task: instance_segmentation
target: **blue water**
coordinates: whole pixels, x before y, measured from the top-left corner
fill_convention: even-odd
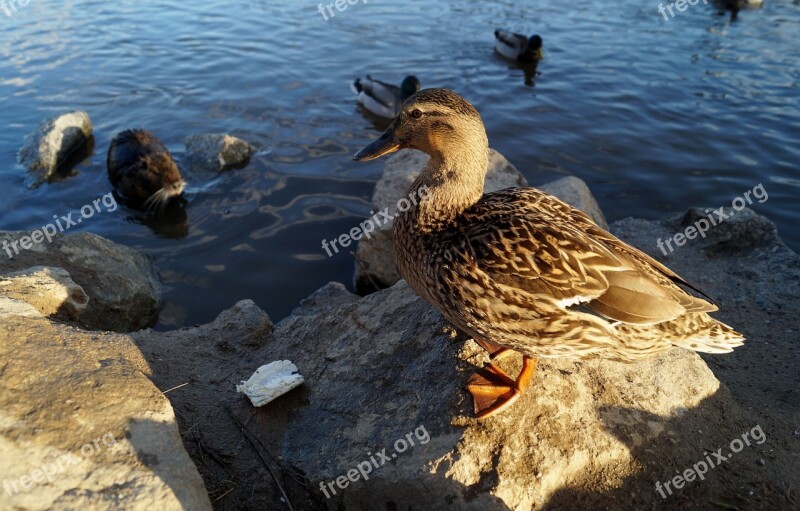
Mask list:
[[[788,0],[767,0],[763,9],[742,12],[736,21],[701,2],[665,22],[655,0],[525,3],[505,1],[372,0],[352,5],[326,22],[317,10],[318,2],[219,1],[189,2],[147,0],[123,4],[93,0],[34,0],[8,17],[0,9],[0,229],[34,229],[109,192],[104,155],[115,132],[138,127],[152,130],[180,159],[185,136],[200,132],[232,132],[261,148],[247,168],[218,175],[185,173],[191,187],[185,224],[148,226],[127,209],[96,215],[78,227],[152,254],[166,287],[160,329],[206,322],[242,298],[252,298],[277,321],[312,291],[332,280],[351,282],[354,262],[348,253],[327,258],[320,242],[348,231],[369,214],[372,189],[383,164],[354,165],[349,155],[378,134],[378,126],[358,112],[347,82],[366,73],[397,82],[413,71],[426,86],[450,87],[470,99],[482,113],[492,143],[536,185],[571,173],[587,181],[610,220],[630,216],[654,218],[693,206],[722,207],[762,182],[770,198],[753,208],[775,221],[788,245],[800,249],[799,221],[800,99],[800,5]],[[23,137],[44,118],[73,109],[88,110],[95,124],[96,150],[70,177],[29,190],[25,171],[15,163]],[[530,87],[523,71],[498,59],[492,52],[492,30],[499,27],[542,34],[546,54]]]

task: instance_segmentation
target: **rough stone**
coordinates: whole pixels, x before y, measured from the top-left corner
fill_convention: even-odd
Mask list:
[[[90,300],[79,320],[80,324],[91,329],[123,332],[138,330],[155,323],[160,306],[160,285],[154,265],[149,258],[132,249],[116,244],[99,236],[87,232],[72,235],[55,237],[51,243],[34,244],[31,250],[21,251],[12,258],[0,257],[0,275],[6,274],[36,266],[63,268],[84,291]],[[0,246],[6,241],[12,243],[31,233],[0,231]]]
[[[75,111],[46,120],[39,125],[36,130],[27,136],[18,155],[18,161],[30,171],[38,174],[40,181],[46,180],[74,153],[92,138],[93,125],[89,115],[83,111]]]
[[[250,157],[256,152],[255,148],[245,141],[228,134],[199,134],[188,137],[185,141],[187,153],[187,158],[191,166],[205,171],[221,171],[240,167],[246,165]]]
[[[44,267],[38,266],[19,272],[10,273],[4,276],[0,275],[0,294],[25,302],[35,307],[38,311],[47,316],[66,321],[77,321],[84,312],[89,299],[84,290],[74,282],[67,271],[61,268]]]
[[[211,506],[201,479],[182,445],[172,408],[166,398],[147,377],[148,365],[129,338],[121,335],[90,333],[51,322],[30,306],[15,313],[1,303],[20,302],[3,296],[0,300],[0,398],[0,501],[0,508],[31,511],[64,510],[210,510]]]

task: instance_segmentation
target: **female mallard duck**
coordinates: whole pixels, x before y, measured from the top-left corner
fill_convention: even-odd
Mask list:
[[[394,119],[404,101],[420,90],[420,81],[414,76],[407,76],[403,81],[400,87],[377,80],[368,75],[366,79],[356,79],[352,85],[352,89],[358,96],[358,103],[375,115],[389,119]]]
[[[411,187],[409,196],[425,188],[424,199],[396,217],[393,232],[398,268],[410,286],[460,329],[471,336],[495,357],[511,349],[524,355],[523,368],[516,382],[492,363],[473,376],[468,385],[478,417],[486,417],[512,404],[530,383],[537,357],[607,358],[631,362],[678,346],[707,353],[727,353],[744,342],[742,335],[707,315],[718,307],[685,291],[681,286],[693,288],[665,266],[596,225],[587,215],[554,197],[533,188],[512,188],[482,195],[488,163],[488,139],[480,116],[472,105],[452,91],[427,88],[409,99],[390,127],[377,140],[354,155],[355,161],[368,161],[407,147],[426,152],[431,158]]]
[[[523,35],[503,30],[495,30],[495,49],[499,54],[508,59],[523,63],[532,63],[541,60],[542,56],[542,39],[539,35],[534,35],[529,38]]]

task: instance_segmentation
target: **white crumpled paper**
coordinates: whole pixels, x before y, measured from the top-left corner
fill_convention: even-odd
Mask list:
[[[285,360],[283,361],[276,361],[261,367],[247,380],[236,386],[237,392],[246,394],[255,407],[261,407],[304,383],[304,378],[298,373],[298,369],[291,361]]]

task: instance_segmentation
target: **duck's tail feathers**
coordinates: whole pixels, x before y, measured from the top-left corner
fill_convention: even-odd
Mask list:
[[[360,94],[363,90],[363,86],[359,77],[352,82],[351,83],[351,90],[356,94]]]
[[[744,336],[729,326],[713,319],[704,314],[705,318],[700,319],[700,327],[694,335],[690,335],[683,337],[678,336],[669,340],[671,344],[691,350],[706,353],[726,353],[730,352],[735,348],[743,345],[745,340]]]

